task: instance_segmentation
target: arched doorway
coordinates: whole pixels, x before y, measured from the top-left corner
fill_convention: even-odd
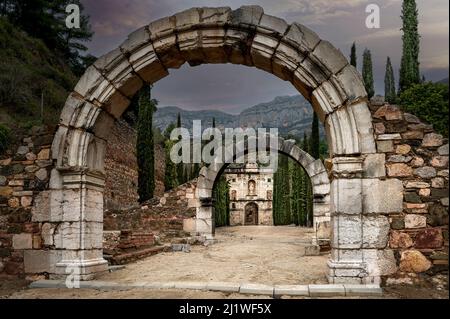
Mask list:
[[[383,256],[392,256],[392,251],[380,250],[372,235],[387,217],[382,216],[395,210],[400,193],[385,199],[381,206],[377,197],[363,195],[363,177],[371,188],[382,188],[383,180],[364,162],[368,155],[377,153],[367,95],[360,75],[341,53],[328,42],[320,39],[313,31],[298,23],[287,24],[284,20],[265,14],[262,8],[257,6],[243,6],[235,11],[227,7],[215,8],[194,8],[153,22],[133,32],[118,48],[103,56],[86,71],[67,100],[61,115],[61,120],[52,145],[52,156],[56,167],[52,172],[49,190],[40,197],[48,202],[49,220],[59,229],[55,239],[55,249],[46,252],[46,259],[55,274],[66,275],[68,267],[79,268],[82,279],[91,278],[96,272],[105,270],[107,265],[102,256],[102,244],[104,164],[105,147],[111,127],[127,108],[133,95],[146,83],[154,83],[169,74],[168,69],[178,68],[187,61],[192,66],[204,63],[230,63],[256,67],[271,73],[292,84],[312,105],[325,127],[331,158],[330,173],[332,177],[330,199],[331,204],[332,256],[329,265],[331,282],[374,282],[382,273]],[[199,189],[199,198],[210,199],[213,181],[204,176],[205,183]],[[207,231],[212,227],[207,222],[211,212],[204,208],[210,205],[206,199],[199,211]],[[283,144],[283,152],[295,156],[292,145]],[[71,204],[59,205],[54,202]]]
[[[245,218],[244,219],[244,225],[258,225],[258,206],[255,202],[251,202],[251,203],[246,204],[244,210],[244,214]]]

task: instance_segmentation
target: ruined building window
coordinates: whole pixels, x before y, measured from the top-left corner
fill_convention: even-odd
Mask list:
[[[236,200],[236,193],[237,195],[236,190],[232,190],[231,193],[231,200]]]
[[[268,190],[267,193],[267,200],[272,200],[272,190]]]
[[[232,203],[232,209],[235,209],[236,208],[236,204],[234,203]]]

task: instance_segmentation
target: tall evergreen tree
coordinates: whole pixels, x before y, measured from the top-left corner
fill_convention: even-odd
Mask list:
[[[176,165],[177,167],[177,177],[179,184],[184,184],[186,181],[187,183],[186,172],[186,163],[181,162]],[[181,116],[179,112],[177,115],[177,121],[176,126],[177,128],[181,128]],[[181,139],[181,136],[179,136],[179,139]]]
[[[169,139],[167,140],[166,140],[164,144],[165,148],[165,170],[164,183],[165,189],[166,191],[174,188],[178,186],[179,184],[177,173],[177,166],[170,158],[170,153],[171,149],[174,145],[176,142]]]
[[[350,63],[350,64],[356,68],[357,68],[357,60],[356,49],[356,45],[354,41],[351,48]]]
[[[363,54],[363,62],[362,75],[365,87],[369,98],[373,97],[375,93],[374,88],[373,71],[372,62],[371,51],[366,48]]]
[[[138,187],[139,201],[143,202],[153,197],[155,185],[154,174],[154,141],[152,128],[153,114],[156,110],[157,101],[151,98],[151,86],[146,86],[139,92],[139,106],[137,134],[137,141],[136,145],[137,149],[138,175]]]
[[[414,84],[420,83],[419,57],[420,45],[420,36],[418,32],[418,10],[415,0],[403,0],[402,9],[402,33],[403,31],[402,40],[402,54],[399,81],[399,92],[406,90]]]
[[[310,153],[315,159],[319,159],[320,157],[320,146],[319,125],[319,121],[316,112],[314,112],[313,117],[310,148]]]
[[[215,225],[216,227],[225,226],[229,225],[229,186],[227,180],[222,174],[214,188],[213,195],[214,199],[214,205]]]
[[[395,85],[394,74],[391,62],[390,57],[387,57],[386,67],[384,83],[385,85],[385,100],[390,103],[394,103],[396,99],[396,92]]]

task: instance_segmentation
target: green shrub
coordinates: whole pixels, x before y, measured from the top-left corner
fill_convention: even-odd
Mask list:
[[[3,125],[0,124],[0,155],[2,155],[7,149],[9,145],[11,140],[10,135],[9,129]]]
[[[417,116],[428,123],[433,125],[434,129],[445,136],[448,136],[448,125],[449,103],[449,89],[448,85],[439,83],[425,82],[427,83],[416,84],[401,93],[399,100],[404,110]]]

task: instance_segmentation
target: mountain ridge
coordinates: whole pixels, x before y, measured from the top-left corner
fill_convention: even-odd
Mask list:
[[[285,135],[292,135],[302,138],[304,132],[310,133],[311,126],[313,115],[313,110],[309,102],[302,95],[293,95],[291,96],[277,96],[272,101],[260,103],[246,108],[238,114],[232,114],[219,110],[186,110],[178,106],[169,106],[159,107],[154,116],[154,125],[163,132],[169,124],[176,122],[178,113],[180,114],[182,126],[191,130],[193,120],[201,120],[203,128],[212,126],[212,119],[215,118],[216,125],[219,129],[240,127],[267,128],[278,128],[280,134]],[[320,130],[322,136],[324,135],[323,128],[321,125]]]

